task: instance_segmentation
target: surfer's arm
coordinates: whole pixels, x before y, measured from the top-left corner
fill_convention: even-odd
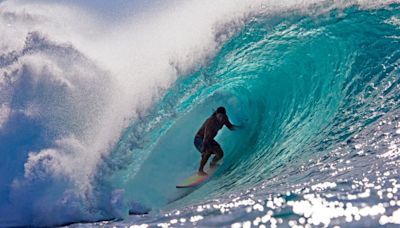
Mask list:
[[[204,149],[206,149],[209,145],[209,143],[213,137],[211,136],[211,132],[207,124],[204,129],[204,133],[203,144]]]
[[[228,129],[234,131],[232,130],[236,130],[240,128],[240,126],[234,125],[230,122],[228,117],[226,115],[225,117],[225,122],[224,120],[225,124],[224,122],[225,125]]]

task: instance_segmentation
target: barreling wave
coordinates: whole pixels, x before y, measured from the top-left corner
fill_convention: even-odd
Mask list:
[[[91,51],[87,56],[72,44],[62,44],[52,41],[39,31],[26,34],[24,44],[11,50],[9,46],[0,47],[0,148],[3,159],[0,172],[8,174],[0,179],[1,187],[0,214],[10,213],[14,215],[0,220],[5,224],[19,224],[47,225],[125,217],[129,213],[142,213],[163,208],[174,208],[201,202],[207,198],[217,198],[228,193],[243,191],[272,178],[278,178],[282,170],[295,170],[293,180],[308,182],[308,176],[301,172],[302,166],[311,158],[324,156],[387,114],[399,108],[400,11],[397,2],[356,4],[349,2],[340,6],[326,2],[317,5],[311,1],[307,6],[276,10],[252,11],[214,28],[213,42],[206,43],[214,48],[213,52],[207,49],[186,62],[180,62],[181,54],[159,67],[160,71],[139,68],[139,73],[150,72],[148,87],[145,78],[137,82],[135,102],[123,107],[129,94],[121,90],[124,80],[114,75],[120,68],[99,67],[101,59],[91,60]],[[213,178],[200,188],[189,191],[175,190],[176,184],[197,168],[200,156],[193,146],[194,134],[213,109],[224,105],[232,122],[245,127],[239,131],[231,132],[225,129],[217,137],[225,152],[224,161]],[[159,54],[166,57],[170,53],[163,49]],[[135,83],[135,79],[126,78],[126,84]],[[159,74],[164,72],[168,80],[164,80]],[[152,94],[145,93],[147,89],[155,89]],[[9,16],[3,12],[3,21]]]
[[[116,183],[120,183],[128,198],[153,208],[161,207],[187,194],[174,189],[174,185],[198,167],[199,156],[191,143],[197,129],[214,108],[223,105],[227,107],[228,113],[233,122],[245,126],[243,130],[236,132],[224,131],[217,137],[225,151],[224,162],[215,177],[202,188],[174,204],[180,206],[225,194],[229,192],[247,189],[267,179],[278,176],[281,171],[288,168],[299,169],[310,158],[321,156],[344,143],[351,137],[378,120],[387,113],[399,109],[398,97],[399,30],[397,22],[398,6],[393,5],[387,8],[367,10],[355,6],[344,9],[334,9],[322,15],[306,16],[300,12],[289,12],[282,15],[258,16],[249,21],[243,29],[225,44],[208,65],[178,80],[159,103],[152,108],[149,114],[138,121],[127,130],[110,159],[110,163],[121,164],[120,160],[126,160],[129,165],[115,175]]]

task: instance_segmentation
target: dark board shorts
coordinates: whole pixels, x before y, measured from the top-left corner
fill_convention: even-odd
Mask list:
[[[203,153],[205,148],[204,149],[203,142],[203,138],[198,136],[197,135],[194,139],[194,144],[197,150],[201,153]],[[210,145],[211,147],[218,146],[219,146],[217,142],[215,140],[211,140]]]

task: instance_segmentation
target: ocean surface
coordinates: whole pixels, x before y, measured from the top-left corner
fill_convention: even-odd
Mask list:
[[[24,1],[0,1],[0,226],[53,226],[64,225],[74,227],[98,226],[169,227],[375,227],[379,226],[396,227],[400,224],[400,1],[223,1],[177,1],[157,12],[148,10],[144,13],[112,21],[70,5],[50,3],[31,3]],[[244,127],[236,131],[222,130],[216,138],[224,150],[225,156],[217,172],[204,185],[189,189],[175,189],[177,184],[197,170],[201,158],[193,145],[194,135],[203,122],[219,106],[225,106],[231,122]]]

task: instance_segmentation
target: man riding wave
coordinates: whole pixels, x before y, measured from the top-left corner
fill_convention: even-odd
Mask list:
[[[218,132],[224,125],[231,130],[235,130],[239,128],[239,126],[234,125],[230,122],[228,117],[226,113],[226,109],[223,107],[218,107],[216,111],[206,120],[198,131],[194,139],[194,144],[197,149],[202,155],[200,166],[198,171],[198,175],[209,175],[204,171],[204,167],[208,160],[211,154],[216,154],[210,164],[211,168],[212,167],[216,166],[217,162],[222,158],[224,154],[222,149],[220,145],[214,139]]]

